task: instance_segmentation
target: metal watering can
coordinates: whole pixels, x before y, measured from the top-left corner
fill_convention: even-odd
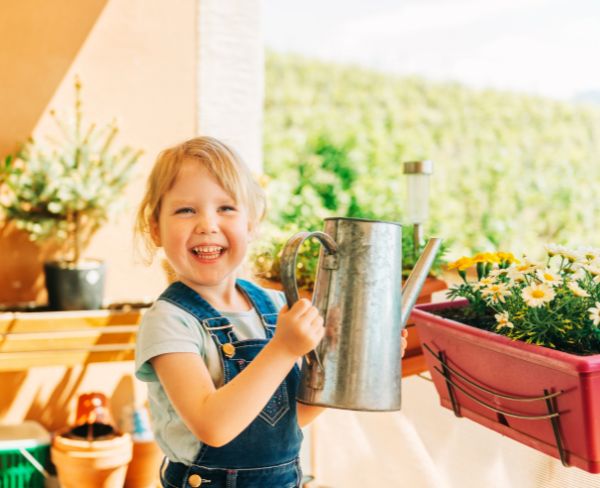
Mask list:
[[[401,334],[426,278],[441,243],[441,239],[431,238],[402,289],[402,227],[399,223],[350,218],[329,218],[325,220],[324,232],[301,232],[290,238],[283,250],[281,261],[281,279],[289,307],[299,299],[295,273],[297,253],[302,242],[311,237],[317,238],[322,244],[314,290],[313,301],[324,319],[325,335],[316,349],[308,354],[302,366],[302,379],[297,396],[298,400],[308,404],[362,411],[392,411],[401,409]]]

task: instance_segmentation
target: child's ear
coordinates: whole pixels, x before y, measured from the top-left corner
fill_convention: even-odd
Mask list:
[[[150,234],[153,242],[156,247],[161,247],[160,233],[159,228],[158,222],[156,220],[152,219],[150,222]]]

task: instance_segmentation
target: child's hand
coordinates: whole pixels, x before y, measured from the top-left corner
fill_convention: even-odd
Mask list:
[[[320,342],[324,334],[323,319],[320,315],[317,308],[313,306],[309,300],[305,299],[300,299],[289,310],[287,306],[283,307],[278,317],[276,331],[272,342],[276,345],[295,357],[299,357],[314,349]]]
[[[402,331],[401,336],[401,357],[404,357],[407,344],[408,331],[405,327]]]

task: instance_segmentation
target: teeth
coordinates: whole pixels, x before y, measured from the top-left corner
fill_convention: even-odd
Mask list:
[[[221,252],[223,248],[218,246],[197,246],[192,249],[192,250],[195,254],[208,253],[219,253]]]

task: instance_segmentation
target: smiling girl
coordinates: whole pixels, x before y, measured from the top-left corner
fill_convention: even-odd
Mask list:
[[[155,436],[168,461],[161,474],[163,487],[269,487],[288,488],[300,486],[301,474],[298,458],[302,435],[300,428],[315,418],[323,408],[296,403],[295,394],[299,380],[298,359],[317,346],[323,335],[323,320],[309,300],[299,300],[289,310],[281,293],[268,291],[238,277],[248,246],[264,213],[265,199],[262,191],[238,156],[222,142],[210,137],[197,137],[160,153],[148,180],[146,191],[138,212],[136,230],[152,252],[161,247],[177,278],[143,316],[136,344],[136,376],[148,384],[149,402]]]

